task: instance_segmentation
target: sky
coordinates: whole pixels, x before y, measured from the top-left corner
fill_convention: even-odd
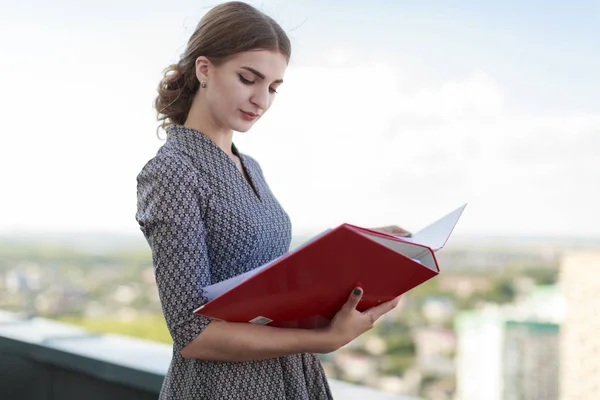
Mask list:
[[[370,227],[395,224],[415,232],[464,203],[469,203],[455,231],[461,235],[600,237],[600,73],[600,1],[460,1],[300,1],[265,0],[251,3],[275,18],[289,34],[293,48],[292,58],[273,108],[247,133],[236,133],[233,140],[241,151],[257,159],[273,192],[292,219],[294,234],[312,234],[344,222]],[[0,16],[0,72],[3,139],[0,146],[0,232],[139,232],[136,222],[136,175],[164,142],[156,138],[156,115],[152,105],[162,70],[178,58],[200,17],[219,1],[160,1],[9,1],[3,1]]]

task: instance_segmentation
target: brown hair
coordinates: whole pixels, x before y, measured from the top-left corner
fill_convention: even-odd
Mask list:
[[[217,66],[227,61],[228,57],[241,52],[258,49],[271,50],[279,50],[289,61],[291,54],[291,45],[289,39],[281,27],[270,17],[248,4],[242,2],[234,1],[221,4],[211,9],[203,16],[189,40],[185,51],[177,64],[171,65],[164,70],[164,76],[158,87],[158,94],[154,105],[157,111],[160,125],[163,129],[172,124],[183,124],[187,118],[194,96],[198,89],[199,83],[195,71],[195,61],[200,56],[204,56],[210,59]]]

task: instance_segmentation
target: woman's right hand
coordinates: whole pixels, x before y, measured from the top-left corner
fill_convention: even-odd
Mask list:
[[[333,318],[330,324],[326,329],[327,334],[330,335],[335,350],[339,349],[373,327],[376,321],[382,316],[397,307],[400,300],[399,296],[387,302],[380,304],[362,312],[355,309],[362,297],[363,292],[361,288],[355,288],[350,295],[346,302]]]

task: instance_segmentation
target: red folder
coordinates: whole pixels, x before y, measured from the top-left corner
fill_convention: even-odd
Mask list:
[[[272,326],[309,329],[327,326],[355,287],[363,288],[363,295],[357,309],[363,311],[373,306],[393,299],[437,275],[440,271],[434,252],[443,247],[465,205],[437,222],[437,227],[445,231],[436,232],[434,224],[409,238],[398,237],[348,224],[343,224],[318,236],[304,245],[247,274],[231,280],[225,290],[194,311],[197,314],[232,322],[248,322]],[[430,246],[419,242],[420,237],[429,240]]]

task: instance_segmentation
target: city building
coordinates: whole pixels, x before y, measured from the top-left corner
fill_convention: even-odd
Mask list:
[[[564,325],[561,331],[561,342],[560,346],[561,362],[561,400],[581,400],[600,399],[600,252],[581,252],[568,254],[562,259],[559,279],[565,297],[566,309]]]
[[[557,287],[545,286],[534,289],[528,298],[521,302],[503,307],[493,306],[479,310],[460,313],[455,320],[455,330],[457,335],[456,378],[457,389],[456,400],[559,400],[560,348],[560,322],[564,317],[564,304],[561,293]]]
[[[548,323],[533,321],[505,321],[504,329],[502,385],[503,391],[502,400],[559,400],[559,325],[552,323]]]

